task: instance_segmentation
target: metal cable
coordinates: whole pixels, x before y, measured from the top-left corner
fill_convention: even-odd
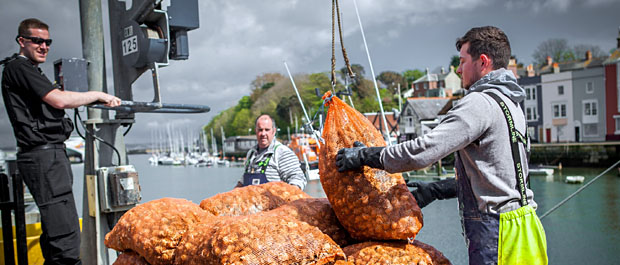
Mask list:
[[[79,119],[79,123],[84,127],[85,132],[90,133],[93,137],[93,138],[110,147],[111,147],[116,154],[117,155],[118,163],[116,166],[120,166],[121,162],[121,158],[120,153],[113,145],[107,142],[103,139],[99,137],[92,132],[88,130],[86,126],[84,125],[80,114],[79,113],[77,108],[75,108],[74,111],[74,117],[76,124]],[[82,139],[86,140],[85,136],[83,136],[79,130],[77,125],[75,126],[78,134]]]
[[[332,93],[335,93],[336,76],[335,71],[336,60],[335,55],[335,17],[336,7],[335,9],[336,4],[336,0],[332,0],[332,45],[331,70],[331,75]]]
[[[549,214],[554,211],[580,192],[583,190],[599,178],[608,172],[612,169],[616,167],[620,164],[620,160],[617,161],[617,162],[593,179],[573,193],[542,215],[540,216],[540,220],[541,220]]]
[[[385,134],[387,145],[389,146],[391,145],[389,128],[387,123],[381,97],[379,91],[374,70],[371,59],[369,51],[364,32],[361,19],[359,13],[357,5],[356,0],[353,1],[360,29],[368,60],[375,89],[380,109],[383,122],[385,129]]]

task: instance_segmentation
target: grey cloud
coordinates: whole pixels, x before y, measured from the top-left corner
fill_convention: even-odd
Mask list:
[[[286,60],[293,74],[329,71],[331,52],[331,2],[278,0],[256,1],[226,0],[204,1],[200,3],[200,28],[189,32],[190,58],[185,61],[172,61],[169,66],[161,69],[160,74],[163,101],[169,103],[206,104],[213,110],[209,113],[185,115],[159,114],[137,114],[136,124],[128,135],[126,143],[148,142],[156,125],[164,126],[175,121],[174,126],[198,129],[221,111],[235,105],[241,97],[250,93],[249,83],[259,74],[269,72],[286,73],[282,61]],[[505,30],[511,40],[514,53],[521,62],[529,63],[534,50],[539,43],[549,38],[566,38],[570,44],[594,44],[606,51],[614,47],[620,24],[620,2],[606,0],[572,1],[566,0],[544,1],[491,1],[473,0],[455,1],[357,0],[376,75],[385,70],[402,71],[408,69],[435,68],[448,65],[451,56],[455,54],[454,40],[472,26],[495,25]],[[52,61],[64,57],[81,57],[81,44],[78,1],[0,0],[0,56],[7,56],[18,50],[13,40],[18,22],[27,17],[37,17],[50,24],[54,42],[47,62],[41,66],[48,77],[52,77]],[[363,65],[369,78],[370,72],[352,1],[340,1],[343,22],[344,40],[351,62]],[[153,95],[150,75],[146,73],[134,85],[133,92],[135,100],[150,101]],[[15,145],[3,106],[0,113],[0,146]],[[112,90],[111,60],[107,57],[108,87]],[[342,56],[337,53],[337,68],[343,67]],[[107,20],[104,16],[104,27],[107,31]]]

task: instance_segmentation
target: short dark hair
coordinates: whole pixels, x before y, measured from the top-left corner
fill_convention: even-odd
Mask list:
[[[262,114],[258,116],[255,121],[255,128],[257,125],[257,123],[260,117],[266,116],[271,119],[272,123],[272,129],[276,130],[276,123],[274,119],[268,114]]]
[[[463,37],[456,39],[456,47],[457,51],[460,51],[462,46],[466,43],[470,44],[467,53],[471,55],[475,62],[481,54],[486,54],[493,60],[493,69],[506,68],[508,65],[511,55],[511,50],[508,38],[502,30],[496,27],[490,26],[485,26],[483,27],[477,27],[470,29]]]
[[[35,18],[29,18],[24,20],[19,24],[18,31],[18,36],[23,36],[27,37],[31,35],[30,34],[29,29],[33,28],[38,29],[42,29],[49,30],[49,28],[47,24]]]

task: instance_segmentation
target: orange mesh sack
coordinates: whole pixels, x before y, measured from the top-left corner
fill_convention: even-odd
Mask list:
[[[130,251],[128,251],[120,254],[117,258],[113,265],[149,265],[149,263],[142,257],[138,254],[134,252]]]
[[[252,185],[234,189],[230,191],[218,194],[209,198],[203,200],[200,204],[201,208],[217,216],[235,216],[246,215],[274,209],[288,202],[302,198],[308,198],[312,197],[305,193],[297,187],[283,182],[270,182],[259,185]]]
[[[239,265],[246,264],[260,265],[265,264],[332,264],[337,260],[343,260],[345,256],[340,247],[317,228],[288,216],[265,215],[261,214],[231,217],[218,217],[215,221],[196,225],[185,235],[177,251],[175,264],[235,264]]]
[[[377,242],[366,242],[348,246],[343,249],[347,256],[348,261],[356,265],[378,264],[389,265],[414,264],[443,265],[451,265],[450,261],[440,252],[431,246],[415,240],[413,244],[409,244],[405,241]]]
[[[164,198],[145,203],[137,206],[125,213],[111,231],[105,236],[105,245],[110,248],[120,251],[124,251],[131,250],[143,257],[151,264],[155,265],[160,264],[171,264],[174,259],[175,250],[183,235],[191,225],[214,217],[202,209],[197,205],[185,199]]]
[[[288,203],[273,210],[260,214],[264,216],[270,215],[273,216],[281,216],[285,215],[290,216],[298,220],[318,228],[322,232],[327,235],[341,247],[349,244],[352,240],[347,232],[339,222],[327,198],[306,198],[293,201]]]
[[[354,141],[359,141],[370,147],[375,146],[386,146],[383,137],[366,117],[336,97],[332,97],[326,104],[329,108],[322,134],[325,144],[321,147],[319,160],[320,180],[325,193],[341,223],[354,239],[374,239],[381,240],[414,238],[422,227],[423,223],[421,211],[407,187],[400,174],[390,174],[385,171],[364,166],[363,168],[339,173],[335,163],[337,153],[340,149],[353,147]],[[331,92],[327,92],[322,98],[331,97]]]

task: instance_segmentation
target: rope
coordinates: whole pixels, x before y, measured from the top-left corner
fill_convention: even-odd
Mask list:
[[[343,56],[348,73],[351,78],[355,76],[350,65],[349,59],[347,55],[346,50],[344,46],[342,32],[342,25],[340,16],[339,5],[338,0],[332,0],[332,49],[331,68],[331,72],[332,92],[335,93],[336,77],[336,68],[335,70],[336,65],[335,50],[335,23],[337,19],[338,25],[338,31],[341,48]]]
[[[617,161],[617,162],[593,179],[573,193],[569,196],[542,215],[540,216],[540,220],[541,220],[549,214],[554,211],[565,203],[580,192],[590,185],[599,178],[620,164],[620,160]]]
[[[338,0],[334,0],[336,5],[337,19],[338,19],[339,37],[343,56],[349,75],[351,78],[355,76],[350,65],[350,63],[344,46],[342,34],[342,30],[340,14]]]

